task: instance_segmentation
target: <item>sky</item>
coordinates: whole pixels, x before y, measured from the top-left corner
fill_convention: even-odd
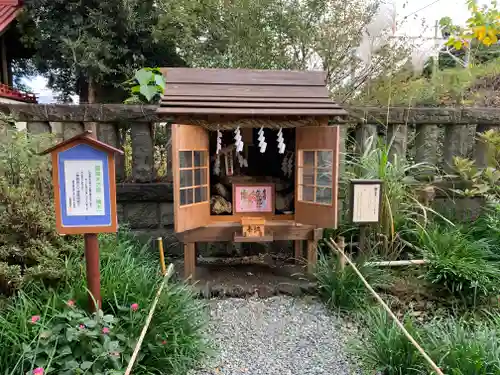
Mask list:
[[[396,7],[397,21],[396,35],[403,35],[415,37],[422,36],[432,38],[434,35],[434,27],[435,21],[447,16],[451,17],[455,24],[464,24],[469,16],[469,13],[464,0],[392,0]],[[54,94],[47,86],[47,80],[40,75],[31,80],[25,80],[26,84],[32,88],[34,92],[39,98],[39,103],[46,103],[55,102]],[[432,40],[426,42],[432,45]]]

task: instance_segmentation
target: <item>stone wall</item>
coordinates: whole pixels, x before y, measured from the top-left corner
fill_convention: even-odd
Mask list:
[[[126,151],[125,157],[118,157],[116,161],[118,213],[120,224],[127,224],[138,234],[153,237],[165,237],[173,252],[178,252],[179,248],[173,236],[173,218],[171,158],[164,145],[155,145],[155,132],[164,131],[164,138],[168,139],[170,135],[170,126],[158,126],[162,119],[156,116],[156,106],[114,105],[45,105],[0,103],[0,111],[9,114],[17,121],[26,122],[28,131],[35,133],[52,133],[57,140],[65,140],[86,130],[93,130],[101,141]],[[341,127],[341,154],[340,175],[343,175],[345,153],[358,153],[367,151],[366,147],[376,147],[366,141],[373,136],[384,137],[390,146],[391,157],[405,158],[410,156],[417,163],[423,162],[442,166],[445,171],[450,171],[454,156],[466,156],[471,149],[478,166],[484,166],[486,161],[486,150],[483,144],[473,137],[475,133],[497,128],[500,123],[500,110],[495,108],[348,108],[350,118]],[[458,216],[464,218],[473,217],[482,204],[480,200],[455,197],[457,202],[454,206]],[[438,194],[434,203],[437,208],[448,209],[450,196],[444,194]],[[158,171],[158,155],[164,155],[166,171],[161,176]],[[338,210],[342,211],[346,198],[341,195]],[[349,139],[347,128],[354,134],[355,142]],[[425,175],[426,181],[434,176]],[[412,149],[408,150],[410,140]]]

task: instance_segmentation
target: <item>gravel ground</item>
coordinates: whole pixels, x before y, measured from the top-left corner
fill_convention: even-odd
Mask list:
[[[217,351],[215,356],[205,368],[194,371],[190,375],[229,374],[270,375],[316,375],[327,374],[331,375],[354,374],[351,370],[345,353],[339,319],[329,314],[320,302],[281,296],[267,299],[227,299],[210,301],[211,320],[208,334],[213,341]]]

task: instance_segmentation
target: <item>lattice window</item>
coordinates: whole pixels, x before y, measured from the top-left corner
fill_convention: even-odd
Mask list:
[[[208,151],[188,150],[188,151],[179,151],[180,173],[180,205],[183,206],[191,205],[208,201]]]
[[[298,196],[298,200],[303,202],[327,205],[332,205],[333,189],[332,190],[333,167],[333,152],[330,150],[300,150],[298,156],[298,183],[299,187]]]

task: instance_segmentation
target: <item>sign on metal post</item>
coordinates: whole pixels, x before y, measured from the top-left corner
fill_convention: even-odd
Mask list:
[[[50,153],[52,157],[53,181],[55,204],[56,227],[58,234],[83,234],[85,243],[85,254],[90,307],[91,311],[100,306],[100,285],[98,233],[112,233],[117,231],[117,226],[115,164],[114,155],[124,153],[113,147],[94,139],[90,130],[58,144],[42,153],[46,154]]]

